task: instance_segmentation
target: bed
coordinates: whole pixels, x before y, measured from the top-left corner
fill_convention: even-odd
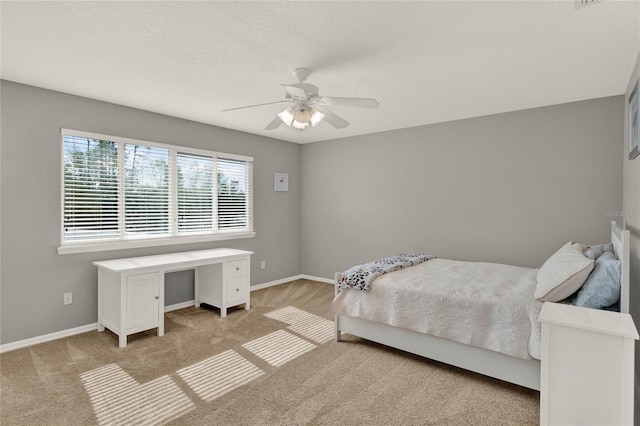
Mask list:
[[[419,326],[412,325],[413,330],[405,327],[404,323],[412,319],[404,312],[392,316],[378,313],[385,307],[366,308],[364,303],[377,303],[373,299],[366,301],[374,291],[363,292],[352,288],[339,291],[339,284],[342,274],[337,272],[336,277],[336,298],[334,302],[336,341],[340,341],[343,332],[408,352],[532,389],[540,390],[540,361],[523,353],[522,342],[526,341],[529,349],[532,329],[508,330],[502,334],[498,329],[499,339],[478,337],[475,332],[463,333],[450,338],[445,326],[449,319],[420,325],[420,309],[405,309],[417,318]],[[538,269],[492,264],[498,267],[489,267],[484,279],[494,282],[491,291],[503,287],[505,282],[515,279],[514,290],[495,295],[494,299],[515,303],[514,313],[510,313],[501,305],[482,308],[490,310],[485,316],[495,319],[508,315],[536,315],[529,306],[534,300],[535,279]],[[403,282],[418,273],[445,274],[449,267],[464,268],[475,262],[449,263],[458,261],[432,259],[418,265],[378,277],[371,287],[389,303],[388,297],[393,298],[394,282]],[[616,258],[620,260],[621,278],[619,310],[627,314],[629,310],[629,231],[623,230],[611,222],[611,241]],[[440,298],[444,300],[445,296],[432,294],[418,302],[427,307],[430,299]],[[341,307],[342,300],[349,297],[350,309]],[[429,306],[434,310],[441,301],[437,300]],[[513,335],[528,334],[517,341]],[[466,317],[462,315],[454,316],[454,320],[461,320]],[[489,319],[483,326],[492,326],[493,321]],[[415,294],[407,297],[415,299],[421,297]],[[473,309],[474,304],[468,303],[468,309]],[[475,263],[482,268],[488,264]]]

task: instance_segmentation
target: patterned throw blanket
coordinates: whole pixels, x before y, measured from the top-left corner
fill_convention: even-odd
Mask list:
[[[431,255],[409,254],[398,255],[376,260],[372,262],[352,267],[343,273],[338,283],[338,289],[341,290],[349,287],[365,291],[369,290],[372,282],[378,277],[384,274],[408,267],[417,265],[435,257]]]

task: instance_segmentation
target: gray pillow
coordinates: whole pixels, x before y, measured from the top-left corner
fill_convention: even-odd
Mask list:
[[[582,287],[575,295],[572,300],[574,305],[590,308],[601,309],[615,304],[620,299],[621,273],[621,262],[617,260],[612,252],[606,251],[596,259],[593,270]]]
[[[599,244],[587,247],[584,251],[585,256],[590,259],[595,260],[601,255],[605,252],[615,253],[614,252],[612,243],[606,243],[602,244]]]
[[[601,255],[604,253],[603,245],[602,244],[598,244],[598,245],[591,246],[587,248],[584,252],[585,256],[590,259],[595,260]]]

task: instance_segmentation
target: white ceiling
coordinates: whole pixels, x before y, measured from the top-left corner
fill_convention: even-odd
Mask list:
[[[1,78],[292,142],[305,143],[620,94],[624,93],[640,46],[640,1],[604,1],[585,8],[577,8],[574,0],[561,1],[353,2],[122,2],[1,2]],[[321,96],[374,97],[382,104],[378,110],[334,106],[330,109],[352,123],[340,131],[324,123],[301,132],[285,126],[271,131],[262,130],[283,107],[274,105],[223,113],[221,109],[281,100],[285,94],[279,84],[295,82],[291,71],[298,66],[313,70],[308,82],[319,86]]]

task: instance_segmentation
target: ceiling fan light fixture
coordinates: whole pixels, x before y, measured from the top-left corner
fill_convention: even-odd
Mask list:
[[[310,124],[314,127],[318,124],[324,119],[325,116],[326,115],[314,108],[313,109],[312,107],[311,112]]]
[[[277,114],[278,116],[282,121],[282,122],[288,126],[291,126],[295,118],[295,112],[293,108],[292,107],[288,107],[283,111]]]
[[[312,114],[308,107],[304,106],[300,106],[295,112],[294,117],[295,115],[295,120],[299,123],[303,123],[308,124],[311,119]]]
[[[292,127],[299,130],[303,130],[309,126],[309,122],[299,122],[296,120],[294,120],[291,125],[291,127]]]
[[[284,124],[299,130],[302,130],[310,126],[314,127],[324,119],[325,115],[316,109],[314,108],[310,108],[305,105],[300,105],[295,108],[289,107],[277,114]]]

